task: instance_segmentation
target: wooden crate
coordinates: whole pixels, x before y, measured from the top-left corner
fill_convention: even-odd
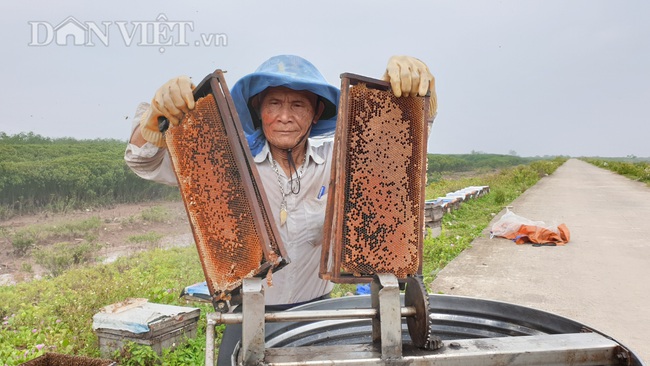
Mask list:
[[[161,356],[163,349],[172,349],[183,342],[185,338],[195,338],[200,310],[195,308],[148,303],[144,303],[136,307],[121,311],[111,312],[100,312],[93,317],[93,328],[98,337],[101,357],[111,357],[115,351],[121,349],[127,341],[149,346]]]

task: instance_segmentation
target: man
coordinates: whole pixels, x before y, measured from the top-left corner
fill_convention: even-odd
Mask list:
[[[232,88],[231,93],[278,229],[292,263],[273,275],[273,286],[265,289],[266,305],[274,305],[274,310],[283,309],[327,297],[333,284],[318,277],[325,211],[332,159],[333,141],[339,95],[339,89],[329,84],[311,63],[297,56],[281,55],[267,60],[253,73],[243,77]],[[177,184],[169,158],[164,147],[164,138],[158,130],[158,117],[165,116],[173,126],[178,124],[186,112],[195,108],[192,93],[194,87],[188,77],[182,76],[170,80],[157,91],[150,105],[141,104],[137,111],[133,133],[125,154],[126,163],[141,177],[172,185]],[[389,81],[396,97],[431,93],[431,123],[436,110],[434,79],[426,65],[418,59],[406,56],[393,56],[389,60],[383,80]]]
[[[339,89],[329,84],[311,63],[297,56],[281,55],[267,60],[255,72],[244,77],[233,86],[231,93],[266,193],[271,210],[292,263],[274,275],[272,287],[265,289],[266,305],[297,304],[319,298],[330,293],[332,284],[318,278],[322,233],[330,172],[336,113],[339,95]],[[185,112],[194,108],[193,85],[188,77],[182,76],[171,80],[158,89],[150,105],[140,104],[135,120],[140,122],[134,129],[125,157],[127,164],[141,177],[172,185],[177,184],[168,155],[165,150],[163,136],[158,130],[158,116],[165,116],[173,126],[179,123]],[[406,56],[394,56],[389,59],[384,79],[390,82],[395,96],[423,95],[430,91],[433,103],[432,114],[435,114],[435,99],[434,80],[426,65],[417,59]]]

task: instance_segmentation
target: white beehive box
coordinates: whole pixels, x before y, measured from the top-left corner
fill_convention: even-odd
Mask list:
[[[173,348],[183,342],[185,337],[193,339],[196,335],[197,325],[201,310],[197,308],[150,303],[145,299],[128,299],[122,302],[106,306],[98,313],[93,316],[93,329],[98,336],[100,350],[102,357],[111,357],[114,352],[122,347],[128,341],[150,346],[160,355],[163,349]]]

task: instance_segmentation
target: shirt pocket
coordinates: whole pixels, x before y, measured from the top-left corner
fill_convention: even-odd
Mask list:
[[[326,210],[327,194],[318,199],[309,199],[305,204],[304,218],[306,223],[307,233],[306,231],[305,242],[313,246],[321,245],[323,240],[323,230]]]

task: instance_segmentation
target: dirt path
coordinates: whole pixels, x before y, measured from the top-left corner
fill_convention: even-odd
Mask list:
[[[43,276],[46,271],[36,263],[32,255],[22,256],[16,256],[8,234],[22,229],[46,227],[81,221],[95,217],[99,217],[102,223],[96,241],[102,245],[102,249],[96,254],[97,258],[103,262],[110,262],[121,256],[128,255],[149,248],[145,245],[131,243],[127,238],[152,232],[163,236],[155,245],[159,247],[167,247],[193,245],[192,234],[182,202],[156,202],[120,205],[110,208],[86,210],[62,214],[41,213],[36,215],[22,216],[0,222],[0,233],[5,233],[0,238],[0,285],[6,285]],[[153,207],[161,207],[165,213],[165,218],[162,222],[142,220],[141,216],[142,212]]]

